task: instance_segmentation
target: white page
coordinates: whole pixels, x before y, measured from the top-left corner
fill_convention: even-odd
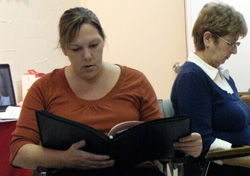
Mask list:
[[[8,106],[5,112],[1,112],[0,115],[0,119],[3,120],[18,120],[19,118],[19,116],[21,111],[21,107],[9,106]]]

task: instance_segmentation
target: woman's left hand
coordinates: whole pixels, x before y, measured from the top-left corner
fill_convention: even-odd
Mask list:
[[[201,153],[202,149],[202,139],[200,134],[198,133],[191,133],[191,135],[184,137],[180,138],[179,141],[180,142],[175,142],[174,145],[175,149],[180,150],[187,154],[188,155],[190,155],[194,157],[198,157]]]

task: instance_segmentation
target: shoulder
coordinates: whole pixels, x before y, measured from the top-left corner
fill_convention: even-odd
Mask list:
[[[187,73],[199,73],[203,72],[205,73],[199,66],[192,62],[186,61],[182,67],[181,68],[180,72]]]
[[[37,83],[47,81],[58,81],[59,78],[65,77],[64,70],[64,68],[59,68],[61,69],[56,69],[51,72],[46,74],[36,81]]]
[[[64,75],[64,72],[65,68],[62,68],[58,69],[54,69],[52,72],[48,73],[41,78],[48,79],[54,79],[60,77]]]
[[[121,84],[124,85],[128,86],[128,85],[132,86],[136,86],[138,88],[145,89],[145,87],[151,87],[151,84],[145,75],[140,71],[136,69],[130,67],[118,65],[120,67],[121,71],[119,82],[120,81],[119,83],[123,83]]]
[[[173,89],[181,89],[185,88],[185,90],[193,90],[210,89],[214,84],[212,79],[197,65],[191,62],[184,62],[186,63],[182,66],[180,71],[177,76],[173,86]]]
[[[121,71],[120,79],[123,80],[124,83],[129,84],[135,84],[142,86],[147,86],[151,85],[149,81],[143,72],[140,71],[136,69],[125,66],[121,66],[120,65]]]
[[[126,66],[118,65],[120,67],[121,71],[121,73],[127,77],[144,78],[143,79],[147,77],[140,71],[136,69]]]
[[[185,79],[188,78],[201,78],[199,79],[209,78],[207,74],[197,65],[194,63],[190,62],[186,61],[188,62],[185,62],[183,66],[181,67],[180,71],[177,76],[178,80],[179,79],[184,77]]]
[[[46,74],[39,79],[33,84],[31,88],[40,89],[45,89],[54,88],[60,85],[60,86],[64,86],[61,84],[67,81],[64,80],[66,80],[64,72],[64,68],[59,68],[61,69],[56,69],[51,72]]]

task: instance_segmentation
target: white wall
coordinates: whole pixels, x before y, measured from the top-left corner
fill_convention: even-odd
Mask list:
[[[238,53],[235,55],[231,55],[230,59],[226,61],[225,65],[229,70],[231,75],[235,82],[239,92],[247,92],[250,87],[250,52],[249,48],[250,40],[250,34],[249,34],[243,39],[242,39],[240,47],[238,47]],[[188,48],[188,52],[194,51],[193,40],[191,34],[193,25],[197,17],[199,12],[204,5],[206,3],[212,1],[210,0],[186,0],[186,6],[187,28],[187,36]],[[242,13],[244,16],[248,25],[250,32],[250,1],[242,0],[216,0],[219,1],[224,2],[229,4]]]
[[[40,72],[48,73],[55,68],[65,66],[69,61],[64,57],[59,49],[57,49],[58,37],[58,22],[60,17],[65,10],[71,7],[80,6],[82,2],[79,0],[0,0],[0,63],[9,63],[12,71],[13,82],[15,89],[17,102],[22,101],[21,88],[21,75],[27,72],[28,69],[34,69]]]
[[[100,19],[107,36],[107,43],[104,53],[104,60],[112,63],[116,63],[129,66],[142,71],[146,75],[156,91],[158,98],[169,98],[172,85],[177,74],[171,69],[175,62],[184,62],[186,58],[185,21],[185,8],[183,0],[90,0],[0,0],[0,63],[10,63],[16,96],[18,102],[22,100],[21,75],[29,69],[34,69],[39,72],[48,73],[54,69],[63,67],[69,63],[68,60],[57,47],[58,39],[58,21],[63,12],[70,7],[81,6],[87,7],[94,11]]]
[[[185,12],[185,5],[183,0],[85,0],[84,5],[94,11],[100,19],[107,36],[107,45],[103,59],[112,63],[117,63],[135,68],[143,72],[147,77],[155,89],[158,98],[169,98],[171,90],[176,74],[171,67],[177,62],[184,62],[187,56],[186,47]]]

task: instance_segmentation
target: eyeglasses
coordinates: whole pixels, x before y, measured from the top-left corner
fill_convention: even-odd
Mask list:
[[[239,42],[232,43],[217,35],[215,35],[225,42],[231,47],[233,48],[234,46],[238,46],[236,47],[240,46],[241,43]]]

